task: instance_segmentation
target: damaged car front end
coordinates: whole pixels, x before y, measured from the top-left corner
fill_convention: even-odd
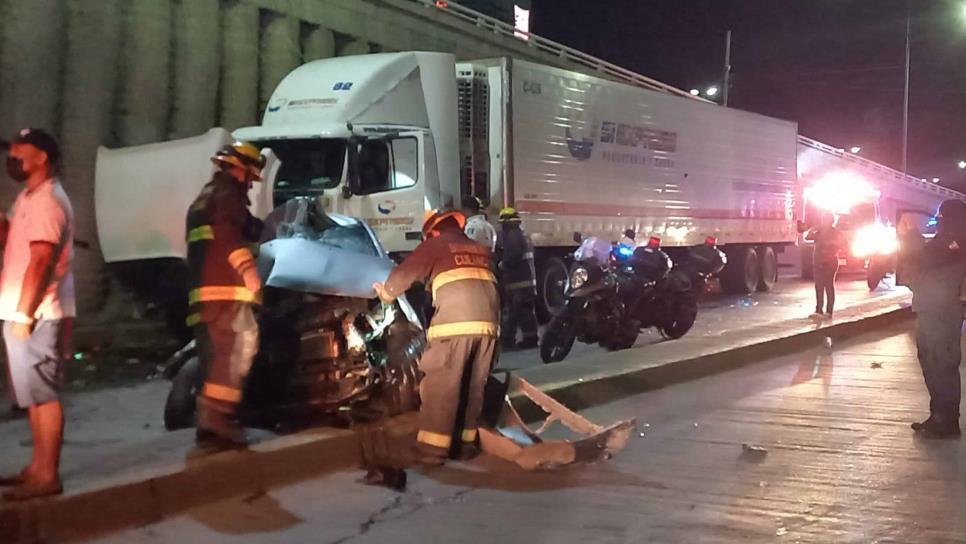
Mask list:
[[[378,301],[371,284],[385,280],[394,265],[370,228],[364,222],[351,217],[325,213],[315,198],[301,197],[287,201],[267,216],[258,260],[259,271],[265,283],[264,302],[259,311],[260,347],[247,381],[240,415],[244,425],[267,428],[298,427],[323,418],[339,415],[356,419],[389,416],[418,408],[417,361],[425,345],[425,335],[416,313],[404,297],[389,306]],[[170,430],[193,426],[195,396],[204,376],[191,344],[170,359],[164,374],[174,381],[165,406],[165,426]]]

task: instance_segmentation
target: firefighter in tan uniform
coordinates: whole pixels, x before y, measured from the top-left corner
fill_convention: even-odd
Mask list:
[[[497,353],[499,304],[495,278],[491,270],[491,250],[472,241],[463,232],[465,217],[459,212],[428,212],[422,228],[426,240],[391,273],[385,284],[375,284],[374,288],[382,300],[388,303],[400,296],[415,283],[422,282],[431,290],[435,313],[428,331],[428,346],[419,364],[423,377],[420,383],[421,406],[418,418],[417,453],[420,463],[441,464],[451,452],[467,451],[476,442],[478,419],[482,408],[484,386]]]
[[[254,258],[262,223],[249,213],[248,192],[254,181],[260,180],[265,161],[256,147],[246,143],[236,143],[222,148],[212,159],[219,169],[205,186],[187,213],[187,234],[191,313],[187,323],[194,328],[204,380],[197,399],[197,438],[199,443],[228,446],[244,444],[244,432],[238,420],[237,408],[241,400],[243,384],[258,348],[258,330],[252,306],[260,302],[262,286]]]

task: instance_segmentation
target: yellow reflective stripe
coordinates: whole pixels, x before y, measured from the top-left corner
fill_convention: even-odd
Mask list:
[[[478,429],[463,429],[461,438],[463,442],[475,442],[478,433]]]
[[[469,335],[497,336],[497,324],[489,322],[479,321],[474,321],[470,322],[462,322],[433,325],[429,327],[427,335],[429,339],[452,336]]]
[[[535,288],[536,284],[535,280],[528,280],[526,281],[516,282],[508,284],[506,287],[509,290],[513,290],[527,288]]]
[[[212,227],[209,225],[204,225],[195,228],[188,232],[187,237],[188,243],[204,240],[210,240],[214,239],[214,233]]]
[[[417,435],[417,441],[421,443],[444,449],[448,449],[451,445],[451,436],[424,430],[420,430]]]
[[[210,382],[205,382],[202,392],[202,395],[211,399],[232,403],[236,403],[240,402],[242,395],[242,390]]]
[[[200,313],[195,313],[188,316],[186,320],[186,325],[190,327],[194,326],[201,322],[201,317]]]
[[[438,289],[450,283],[465,280],[478,280],[487,281],[495,283],[496,279],[492,272],[489,270],[478,268],[457,268],[440,274],[433,279],[432,292],[434,300],[435,299]]]
[[[244,287],[236,286],[209,286],[192,290],[189,294],[189,304],[195,304],[200,302],[213,301],[236,301],[256,303],[257,304],[261,302],[261,293],[253,293]]]
[[[255,260],[252,253],[246,246],[245,248],[241,248],[234,251],[228,256],[229,263],[234,269],[238,270],[247,263]]]

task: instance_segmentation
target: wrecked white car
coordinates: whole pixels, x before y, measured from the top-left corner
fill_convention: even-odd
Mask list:
[[[404,297],[389,306],[378,301],[372,288],[373,282],[385,280],[394,265],[366,223],[350,217],[325,213],[314,198],[300,197],[288,201],[267,216],[258,263],[265,284],[264,302],[257,316],[261,333],[260,349],[247,380],[241,416],[246,425],[263,427],[294,426],[337,413],[349,413],[353,417],[384,417],[418,408],[417,361],[426,341],[416,313]],[[164,373],[174,380],[165,407],[165,426],[171,430],[194,425],[195,398],[202,374],[191,343],[168,362]]]

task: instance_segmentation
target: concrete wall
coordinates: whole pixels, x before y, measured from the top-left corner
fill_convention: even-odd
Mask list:
[[[576,69],[558,57],[543,54],[522,42],[458,21],[408,0],[0,0],[4,16],[0,21],[0,135],[7,137],[24,126],[44,128],[61,136],[65,154],[64,180],[76,208],[78,239],[92,244],[90,249],[77,248],[77,286],[83,318],[108,317],[101,311],[110,294],[106,271],[98,252],[93,205],[93,170],[97,147],[134,145],[200,134],[215,124],[233,128],[256,123],[277,82],[300,63],[328,57],[382,51],[429,50],[453,52],[461,59],[510,55]],[[10,206],[18,188],[8,180],[0,180],[0,209]]]

